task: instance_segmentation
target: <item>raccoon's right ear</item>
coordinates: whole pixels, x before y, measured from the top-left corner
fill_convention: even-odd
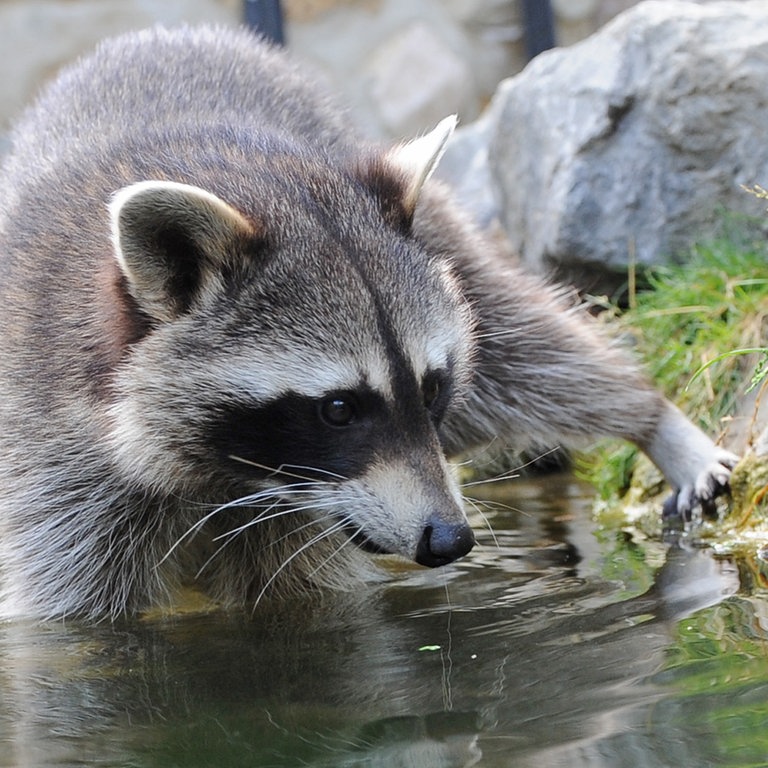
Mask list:
[[[387,155],[387,161],[400,171],[405,181],[402,204],[406,212],[412,217],[422,188],[434,171],[445,151],[447,143],[454,131],[458,122],[457,116],[453,115],[443,119],[432,131],[421,137],[392,149]]]
[[[141,309],[157,320],[170,321],[185,313],[200,294],[212,285],[234,251],[256,236],[253,226],[236,210],[216,196],[198,187],[167,181],[144,181],[127,186],[116,193],[109,205],[113,243],[117,261],[128,283],[129,290]]]
[[[429,133],[412,141],[398,145],[383,154],[371,155],[358,168],[359,178],[374,195],[386,221],[401,231],[410,230],[417,204],[423,187],[434,171],[457,124],[456,115],[444,119]]]

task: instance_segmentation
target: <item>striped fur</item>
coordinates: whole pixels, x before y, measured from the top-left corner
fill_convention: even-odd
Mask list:
[[[223,605],[250,606],[262,599],[323,586],[347,588],[372,574],[366,551],[395,553],[431,566],[465,555],[474,542],[447,459],[491,444],[550,447],[596,434],[621,435],[646,449],[675,486],[681,512],[706,503],[726,486],[732,457],[722,452],[649,386],[634,364],[567,301],[563,292],[521,272],[473,229],[439,185],[429,179],[455,122],[449,118],[421,139],[390,149],[369,145],[351,133],[343,110],[296,65],[242,31],[154,29],[108,42],[53,81],[18,124],[0,183],[0,609],[2,615],[116,617],[169,601],[177,587],[193,583]]]

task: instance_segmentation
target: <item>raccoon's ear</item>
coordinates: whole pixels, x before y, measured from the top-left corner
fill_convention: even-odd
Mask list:
[[[168,181],[144,181],[127,186],[116,193],[109,206],[115,255],[133,296],[142,310],[157,320],[170,321],[186,312],[194,300],[217,276],[234,249],[255,236],[254,228],[239,212],[214,195],[198,187]]]
[[[434,171],[445,150],[448,140],[454,131],[458,121],[457,115],[453,115],[443,119],[431,132],[419,138],[394,148],[387,153],[386,160],[400,172],[405,182],[402,204],[408,217],[412,217],[422,188]]]

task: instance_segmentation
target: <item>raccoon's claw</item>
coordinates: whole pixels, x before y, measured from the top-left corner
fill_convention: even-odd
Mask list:
[[[718,513],[715,500],[719,497],[730,493],[730,482],[731,470],[739,460],[737,456],[725,450],[717,449],[715,460],[699,473],[693,484],[682,486],[666,499],[663,505],[663,518],[679,517],[686,521],[693,520],[695,510],[700,509],[703,518],[716,518]]]

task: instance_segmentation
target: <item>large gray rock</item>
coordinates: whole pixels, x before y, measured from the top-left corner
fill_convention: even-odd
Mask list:
[[[741,185],[768,184],[768,1],[747,0],[700,5],[684,2],[643,2],[582,43],[540,55],[519,75],[501,84],[487,118],[491,122],[489,160],[502,221],[520,257],[538,268],[557,269],[591,266],[623,269],[631,256],[639,263],[655,263],[680,253],[689,243],[714,233],[721,208],[764,216],[765,203],[744,192]]]

